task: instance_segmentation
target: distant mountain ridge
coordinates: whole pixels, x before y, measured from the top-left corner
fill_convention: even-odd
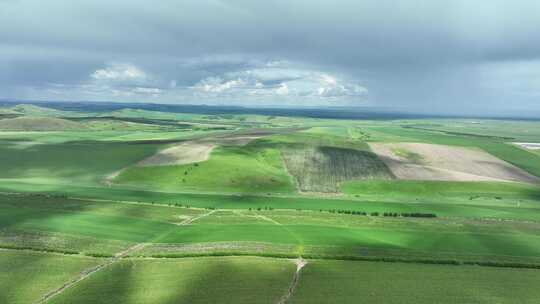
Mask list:
[[[33,109],[37,108],[68,112],[82,111],[87,112],[106,112],[127,109],[138,109],[152,111],[179,113],[205,114],[209,115],[222,114],[255,114],[271,116],[280,116],[337,119],[404,119],[427,118],[462,118],[495,119],[536,120],[540,120],[540,113],[528,113],[514,112],[501,115],[485,115],[433,114],[417,113],[396,109],[377,107],[328,107],[324,108],[316,107],[265,107],[261,108],[236,106],[180,104],[129,103],[113,102],[84,102],[37,101],[5,100],[0,100],[0,107],[10,107],[14,105]]]

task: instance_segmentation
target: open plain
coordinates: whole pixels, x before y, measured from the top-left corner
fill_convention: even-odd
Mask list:
[[[411,119],[407,120],[353,120],[287,116],[268,116],[252,113],[222,114],[165,112],[127,108],[113,111],[68,110],[52,106],[18,105],[1,108],[11,117],[0,119],[0,268],[9,270],[0,274],[0,303],[329,303],[357,303],[358,298],[380,303],[535,303],[539,296],[533,287],[540,274],[540,155],[513,143],[537,140],[527,130],[540,128],[539,122],[499,121],[478,121],[467,135],[453,130],[468,120]],[[40,122],[40,130],[28,128],[28,121]],[[510,281],[512,288],[502,287]]]

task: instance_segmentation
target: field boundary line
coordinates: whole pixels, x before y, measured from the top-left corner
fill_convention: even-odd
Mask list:
[[[274,220],[274,219],[268,217],[260,214],[257,214],[257,218],[258,217],[263,220],[273,223],[280,226],[283,226],[283,224]]]
[[[283,229],[295,239],[298,243],[298,255],[300,259],[303,252],[304,243],[301,237],[300,236],[285,225],[271,218],[266,216],[259,213],[257,213],[257,217],[258,217],[263,220],[267,221],[276,225],[282,228]]]
[[[202,218],[209,216],[217,211],[218,210],[212,210],[208,212],[198,216],[189,218],[181,222],[176,224],[180,226],[189,225],[194,222]]]
[[[324,256],[308,254],[302,254],[302,258],[308,260],[319,260],[363,262],[384,263],[426,264],[430,265],[453,266],[457,267],[466,266],[473,266],[503,268],[530,269],[540,270],[540,263],[528,263],[510,262],[467,260],[446,260],[414,259],[398,258],[379,256]],[[235,253],[231,252],[226,253],[220,252],[208,252],[210,253],[162,254],[157,254],[145,256],[135,256],[125,257],[125,259],[175,259],[217,257],[245,257],[243,256],[277,259],[298,259],[298,253],[282,254],[263,254],[255,252],[239,252]]]
[[[107,261],[91,268],[82,271],[79,276],[65,283],[60,287],[44,295],[42,298],[35,302],[36,304],[47,303],[51,299],[59,295],[66,290],[84,280],[93,274],[117,262],[132,253],[141,249],[147,245],[146,243],[139,243],[124,250],[118,253],[112,258],[107,259]]]

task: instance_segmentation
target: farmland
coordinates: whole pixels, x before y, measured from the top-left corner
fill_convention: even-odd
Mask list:
[[[282,291],[287,289],[289,280],[294,270],[294,264],[285,260],[275,260],[269,261],[259,258],[188,258],[184,259],[152,261],[144,260],[132,260],[118,263],[87,280],[83,283],[54,299],[51,303],[93,303],[107,301],[111,303],[147,303],[151,302],[166,303],[273,303],[278,301],[282,295]]]
[[[390,168],[394,175],[401,179],[424,180],[487,181],[515,181],[527,183],[539,183],[539,179],[510,164],[496,158],[483,151],[466,148],[427,144],[397,143],[399,144],[373,144],[373,148],[379,156]]]
[[[468,266],[455,267],[451,266],[402,264],[398,263],[379,263],[340,261],[318,261],[311,262],[311,267],[306,267],[296,293],[292,299],[291,303],[328,303],[324,300],[330,297],[337,303],[353,303],[359,300],[369,303],[535,303],[540,295],[538,290],[529,288],[540,279],[538,271],[522,271],[514,269],[480,268]]]
[[[31,303],[38,300],[49,291],[61,285],[66,281],[85,269],[95,266],[98,262],[94,259],[85,257],[69,257],[61,255],[2,250],[0,253],[0,266],[3,270],[0,274],[0,286],[2,290],[0,297],[0,303]]]
[[[181,113],[131,108],[111,110],[70,110],[29,105],[14,105],[0,108],[0,179],[0,268],[9,270],[0,274],[0,303],[25,303],[43,300],[47,303],[321,303],[356,303],[360,301],[383,303],[533,303],[539,296],[534,286],[540,275],[540,154],[519,146],[515,142],[540,142],[540,123],[533,121],[446,119],[354,120],[263,115],[256,113]]]
[[[330,193],[339,191],[340,182],[351,180],[374,179],[387,179],[393,177],[387,168],[371,151],[331,147],[322,146],[324,147],[316,147],[300,149],[291,149],[284,152],[284,159],[289,171],[296,179],[299,190],[302,191],[325,192]]]

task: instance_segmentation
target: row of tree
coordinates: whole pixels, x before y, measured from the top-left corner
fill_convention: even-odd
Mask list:
[[[343,214],[358,215],[367,216],[367,215],[371,216],[398,217],[405,217],[428,218],[433,218],[437,217],[436,214],[432,213],[417,213],[419,212],[410,213],[386,212],[382,213],[376,212],[370,212],[370,213],[363,211],[348,210],[338,209],[330,209],[332,210],[327,210],[328,212],[333,213]],[[324,210],[320,209],[321,213]]]

